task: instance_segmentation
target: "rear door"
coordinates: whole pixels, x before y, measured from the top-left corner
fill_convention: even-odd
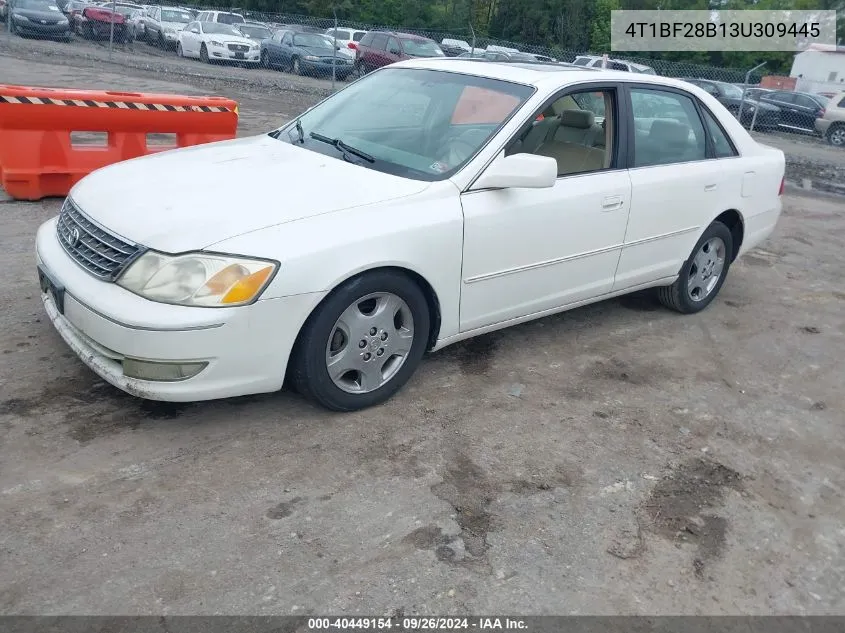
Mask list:
[[[386,56],[387,64],[393,63],[401,60],[402,59],[407,59],[409,56],[404,53],[399,41],[398,38],[392,36],[388,38],[386,46]]]
[[[743,174],[741,161],[735,160],[737,153],[712,115],[694,96],[680,89],[646,84],[629,84],[626,88],[629,119],[628,129],[629,171],[632,186],[631,209],[613,289],[617,291],[676,276],[702,232],[721,212],[740,204]]]

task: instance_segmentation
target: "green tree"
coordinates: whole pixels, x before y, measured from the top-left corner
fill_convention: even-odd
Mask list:
[[[620,0],[597,0],[595,4],[595,10],[592,27],[590,31],[590,49],[595,52],[601,53],[610,52],[611,44],[611,31],[610,27],[611,15],[611,11],[621,9]]]

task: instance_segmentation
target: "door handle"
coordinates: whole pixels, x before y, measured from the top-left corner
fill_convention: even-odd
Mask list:
[[[713,191],[717,189],[717,184],[708,184],[710,185],[706,185],[704,188],[705,191]]]
[[[602,211],[609,211],[617,209],[622,207],[624,203],[622,196],[611,196],[605,198],[602,203]]]

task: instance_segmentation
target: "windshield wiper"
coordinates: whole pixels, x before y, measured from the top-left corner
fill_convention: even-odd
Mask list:
[[[312,131],[309,136],[315,140],[329,144],[333,146],[343,154],[347,161],[349,161],[348,155],[354,155],[368,162],[373,163],[376,159],[372,156],[364,152],[345,143],[339,139],[333,139],[324,135]]]

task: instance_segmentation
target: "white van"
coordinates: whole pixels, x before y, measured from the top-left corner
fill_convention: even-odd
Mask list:
[[[205,22],[214,22],[226,24],[241,24],[245,22],[245,19],[243,15],[237,13],[218,11],[201,11],[196,18],[196,21]]]

